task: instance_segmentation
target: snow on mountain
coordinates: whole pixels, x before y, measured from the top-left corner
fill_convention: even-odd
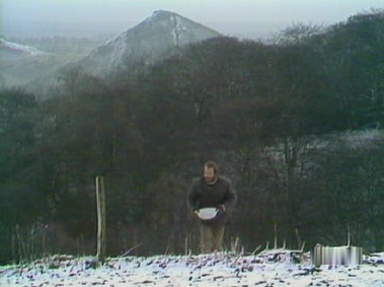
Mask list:
[[[170,11],[158,10],[149,17],[137,25],[121,34],[95,49],[78,63],[83,66],[87,72],[101,76],[105,75],[113,71],[120,66],[136,60],[142,60],[146,64],[150,64],[155,62],[165,56],[170,54],[174,50],[185,45],[202,41],[210,38],[222,36],[221,34],[209,28]]]
[[[283,252],[271,250],[262,254],[245,256],[223,253],[185,256],[163,255],[148,257],[137,257],[133,256],[112,258],[108,258],[104,265],[96,268],[96,263],[92,257],[77,258],[70,256],[55,256],[36,261],[30,264],[0,267],[0,286],[16,287],[49,286],[122,286],[161,286],[166,287],[205,286],[268,286],[281,287],[285,286],[304,287],[310,286],[331,287],[379,287],[384,286],[384,253],[378,253],[364,256],[363,264],[346,266],[336,265],[323,265],[319,267],[312,266],[308,259],[297,265],[290,260],[290,251]]]
[[[3,50],[13,53],[19,54],[34,55],[41,55],[46,53],[33,47],[19,44],[7,41],[5,39],[1,38],[0,39],[0,49]]]

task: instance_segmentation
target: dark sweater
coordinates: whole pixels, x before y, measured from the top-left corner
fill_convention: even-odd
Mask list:
[[[217,207],[220,205],[224,205],[226,210],[225,214],[227,214],[228,209],[230,209],[236,202],[237,198],[236,193],[232,187],[230,181],[223,177],[219,176],[217,180],[214,184],[206,184],[203,178],[200,178],[194,181],[192,189],[188,196],[188,202],[191,208],[194,210],[207,207]]]

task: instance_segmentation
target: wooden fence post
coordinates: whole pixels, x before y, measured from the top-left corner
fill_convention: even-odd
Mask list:
[[[106,255],[106,211],[105,200],[104,179],[100,176],[96,176],[96,194],[97,212],[98,222],[97,245],[97,258],[98,262],[104,263]]]

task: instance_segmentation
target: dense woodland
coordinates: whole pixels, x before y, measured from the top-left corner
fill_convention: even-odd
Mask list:
[[[316,27],[297,24],[284,30],[270,44],[224,37],[189,46],[154,66],[146,67],[140,64],[123,65],[119,71],[103,80],[84,73],[80,66],[64,73],[59,77],[60,87],[48,100],[38,101],[39,96],[17,89],[2,89],[0,96],[0,263],[19,262],[55,253],[92,254],[96,253],[96,223],[95,176],[104,175],[107,199],[108,241],[108,255],[120,255],[132,249],[130,254],[152,254],[198,252],[196,223],[186,207],[186,196],[193,178],[199,176],[202,162],[209,159],[217,161],[223,174],[231,180],[239,196],[225,239],[226,248],[250,252],[260,245],[273,246],[276,234],[278,245],[297,249],[304,242],[308,251],[317,243],[333,245],[347,244],[347,233],[351,233],[351,244],[362,246],[366,252],[384,251],[384,11],[378,10],[351,16],[347,21],[328,27]]]

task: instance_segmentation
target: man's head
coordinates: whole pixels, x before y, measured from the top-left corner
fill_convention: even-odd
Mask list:
[[[218,174],[218,168],[216,164],[212,161],[209,161],[204,164],[203,174],[204,180],[207,184],[212,184],[216,182]]]

